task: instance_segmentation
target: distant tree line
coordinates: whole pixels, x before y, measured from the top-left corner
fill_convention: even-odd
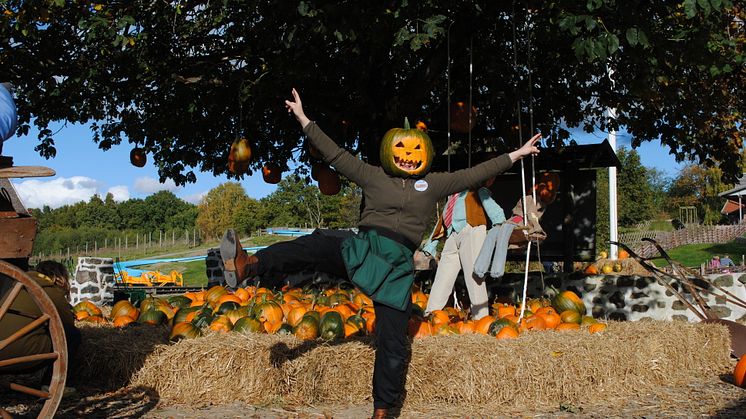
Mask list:
[[[131,199],[121,202],[115,201],[112,194],[107,194],[105,198],[95,195],[87,202],[83,201],[53,209],[47,206],[29,210],[39,223],[39,230],[34,246],[34,254],[66,253],[69,248],[73,252],[91,251],[95,248],[122,246],[134,247],[136,243],[181,240],[196,230],[203,239],[218,239],[227,228],[234,228],[242,235],[252,235],[259,229],[274,226],[340,228],[347,228],[356,225],[360,203],[360,190],[347,184],[338,195],[330,196],[323,195],[316,186],[296,175],[290,175],[283,179],[275,192],[259,200],[250,198],[241,184],[234,182],[224,183],[209,191],[197,205],[184,201],[168,191],[161,191],[142,199]]]
[[[655,220],[671,220],[672,224],[680,225],[679,212],[680,207],[694,207],[696,211],[696,222],[710,225],[728,223],[727,217],[720,212],[726,199],[717,195],[735,186],[734,184],[722,182],[722,173],[719,168],[693,164],[686,165],[673,177],[668,177],[658,169],[645,167],[641,163],[639,153],[633,149],[621,148],[616,151],[621,164],[617,174],[617,206],[618,224],[620,229],[630,229],[646,221]],[[608,188],[608,170],[599,170],[597,174],[597,246],[604,248],[608,246],[609,225]]]

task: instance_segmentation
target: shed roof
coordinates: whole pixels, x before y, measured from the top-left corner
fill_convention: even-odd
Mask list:
[[[722,197],[733,196],[746,195],[746,173],[740,177],[737,185],[733,188],[729,190],[719,193],[718,196]]]
[[[535,158],[536,167],[541,170],[579,170],[598,169],[612,167],[620,168],[621,164],[616,154],[608,141],[604,140],[603,142],[595,144],[571,145],[557,149],[553,148],[541,149],[541,153]],[[452,154],[451,159],[451,170],[456,170],[468,167],[468,154]],[[448,155],[437,155],[433,165],[433,171],[446,171],[448,166]],[[479,161],[482,153],[473,153],[472,158],[472,163]]]

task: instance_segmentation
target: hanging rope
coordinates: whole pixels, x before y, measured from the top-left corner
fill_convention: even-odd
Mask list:
[[[447,154],[447,169],[450,174],[451,171],[451,105],[450,107],[451,99],[450,72],[451,57],[450,54],[450,31],[454,21],[451,21],[448,27],[447,34],[447,63],[446,67],[447,87]]]
[[[512,12],[511,21],[513,48],[514,55],[513,60],[514,70],[516,74],[515,90],[516,94],[519,146],[523,145],[522,120],[522,102],[520,94],[518,71],[518,54],[517,37],[515,21],[515,0],[512,4]],[[531,247],[531,243],[530,239],[527,243],[521,306],[518,322],[519,325],[525,313],[530,255]],[[524,159],[521,159],[521,196],[523,212],[523,220],[524,226],[528,226],[528,218],[527,205],[525,197],[526,187],[526,180]],[[533,114],[530,58],[530,39],[527,47],[529,51],[528,55],[529,63],[527,64],[529,88],[530,128],[533,133]],[[532,183],[532,198],[536,204],[535,172],[534,157],[532,156],[531,161]],[[530,32],[530,21],[524,28],[526,32]],[[530,38],[530,34],[526,37]]]
[[[468,167],[472,167],[472,106],[473,78],[473,35],[470,39],[469,60],[469,92],[467,112],[468,112],[468,128],[469,126],[468,135]]]
[[[532,33],[533,23],[531,19],[533,11],[529,9],[527,14],[528,18],[527,27],[527,58],[529,105],[529,129],[531,134],[535,133],[534,118],[534,101],[532,75]],[[536,180],[536,172],[535,157],[532,153],[531,158],[532,190],[532,196],[535,204],[537,203]],[[536,240],[537,259],[543,268],[543,262],[542,262],[540,241]],[[542,291],[545,287],[543,270],[540,270],[540,276]]]

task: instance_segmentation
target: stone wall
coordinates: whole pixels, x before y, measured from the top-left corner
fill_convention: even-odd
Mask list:
[[[112,287],[114,284],[114,278],[113,259],[109,258],[80,257],[71,283],[71,302],[73,305],[83,300],[88,300],[98,304],[109,303],[113,302],[113,294]]]
[[[654,277],[596,275],[592,276],[570,275],[544,276],[545,286],[552,286],[559,290],[571,290],[581,295],[587,307],[592,307],[592,315],[597,318],[619,320],[639,320],[643,319],[700,321],[698,317],[670,291],[656,281]],[[701,295],[714,314],[723,319],[745,321],[746,317],[746,309],[701,291]],[[706,275],[707,279],[741,299],[746,301],[746,274],[742,273]],[[500,284],[493,286],[497,296],[520,299],[522,291],[522,275],[507,276]],[[529,279],[528,297],[541,295],[541,279],[533,276]],[[680,285],[673,283],[672,287],[682,294],[697,307],[691,295]],[[721,295],[725,294],[704,282],[699,285]]]
[[[206,261],[206,274],[208,281],[208,288],[214,285],[224,284],[223,263],[220,254],[220,250],[216,248],[208,250]]]

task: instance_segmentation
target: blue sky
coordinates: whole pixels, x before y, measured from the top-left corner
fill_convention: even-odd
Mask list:
[[[211,189],[227,181],[227,177],[197,172],[197,182],[178,187],[170,180],[162,184],[158,180],[157,170],[150,155],[146,167],[138,168],[130,164],[129,155],[132,145],[122,144],[107,151],[100,150],[92,140],[92,134],[86,126],[68,125],[49,128],[61,130],[54,136],[58,155],[48,161],[33,150],[37,143],[35,129],[27,136],[21,137],[13,136],[4,143],[2,155],[13,156],[15,165],[38,165],[50,167],[56,171],[56,177],[15,179],[13,183],[26,206],[36,208],[46,205],[54,208],[67,204],[72,204],[81,200],[88,201],[94,193],[103,197],[110,191],[118,201],[134,198],[143,198],[160,190],[170,190],[177,196],[189,202],[195,203]],[[670,177],[674,177],[682,167],[658,142],[649,142],[637,149],[644,166],[657,168]],[[265,183],[258,172],[250,177],[246,177],[240,182],[250,197],[259,199],[273,192],[277,186]],[[576,140],[580,143],[601,143],[606,137],[605,133],[585,134]],[[621,134],[616,142],[618,146],[629,146],[629,138]]]

